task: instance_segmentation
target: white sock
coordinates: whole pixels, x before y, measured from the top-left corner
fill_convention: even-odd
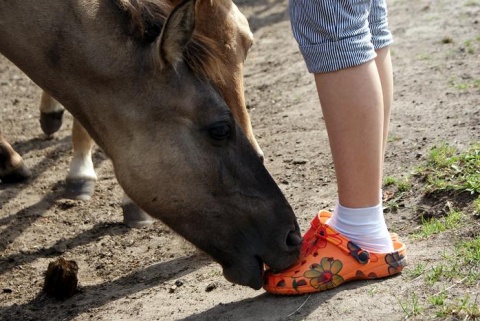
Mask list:
[[[383,212],[382,203],[374,207],[362,208],[349,208],[342,206],[338,201],[332,217],[326,222],[331,226],[354,243],[366,250],[379,253],[391,253],[394,249],[390,234],[385,223]]]

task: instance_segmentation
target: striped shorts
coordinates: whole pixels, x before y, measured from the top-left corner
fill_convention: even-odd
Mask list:
[[[376,56],[375,50],[388,46],[394,41],[388,27],[386,0],[290,0],[289,8],[293,34],[298,43],[308,69],[312,73],[326,73],[360,65],[375,58]]]

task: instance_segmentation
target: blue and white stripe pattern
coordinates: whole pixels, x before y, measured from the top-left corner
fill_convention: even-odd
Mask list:
[[[388,26],[386,0],[290,0],[290,15],[292,30],[308,68],[311,73],[322,73],[335,71],[359,65],[376,58],[375,50],[390,45],[393,41]]]

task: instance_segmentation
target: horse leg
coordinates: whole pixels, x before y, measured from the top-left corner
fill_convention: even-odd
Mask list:
[[[89,200],[94,193],[95,183],[97,179],[92,160],[92,150],[94,143],[94,141],[80,123],[74,118],[72,132],[73,156],[68,174],[66,179],[67,185],[67,194],[70,198],[82,200]]]
[[[64,110],[63,106],[51,96],[43,91],[40,104],[40,121],[41,127],[44,133],[49,136],[58,131],[62,125]]]
[[[25,165],[22,158],[4,138],[2,130],[0,128],[0,180],[5,183],[14,183],[22,181],[30,177],[31,176],[31,172]]]
[[[122,207],[124,219],[124,224],[132,228],[139,228],[153,224],[153,218],[144,211],[137,206],[125,193],[122,202]]]
[[[74,118],[72,131],[73,153],[73,157],[71,163],[69,172],[67,176],[67,195],[74,199],[85,200],[89,200],[94,193],[95,183],[97,179],[92,160],[92,150],[94,141],[80,123]],[[128,226],[134,228],[138,228],[153,224],[153,219],[136,205],[125,193],[122,202],[122,207],[124,218],[124,223]]]

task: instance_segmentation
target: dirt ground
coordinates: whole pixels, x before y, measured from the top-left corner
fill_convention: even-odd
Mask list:
[[[351,282],[333,290],[306,296],[280,297],[232,284],[224,279],[219,265],[158,222],[149,228],[129,229],[123,225],[120,204],[122,192],[113,174],[110,162],[100,150],[95,151],[94,159],[99,179],[94,198],[88,202],[75,201],[64,198],[65,178],[71,156],[71,116],[53,139],[46,139],[39,126],[39,88],[5,58],[0,57],[0,126],[33,171],[33,177],[25,184],[11,185],[0,183],[0,320],[343,320],[401,320],[407,317],[401,303],[409,302],[413,292],[421,296],[426,286],[422,279],[409,277],[408,270],[420,263],[429,264],[442,260],[442,254],[451,250],[455,237],[469,231],[480,231],[479,222],[467,214],[468,223],[464,230],[419,239],[412,236],[419,226],[415,209],[419,206],[439,206],[444,204],[425,204],[420,191],[413,190],[397,213],[386,213],[387,225],[399,234],[407,245],[410,266],[399,276],[379,281]],[[446,141],[462,150],[480,139],[480,1],[476,0],[393,0],[389,2],[391,29],[396,40],[392,48],[394,68],[395,90],[390,139],[386,158],[385,175],[406,178],[420,164],[433,146]],[[246,96],[256,136],[266,155],[266,165],[293,206],[303,232],[318,209],[333,207],[335,199],[335,181],[325,128],[314,85],[291,34],[286,0],[238,0],[237,4],[248,18],[256,40],[246,64]],[[79,293],[64,301],[53,300],[41,293],[45,271],[49,262],[61,256],[76,261],[79,267]],[[453,297],[467,292],[478,296],[480,285],[468,288],[460,284],[448,290]],[[434,311],[428,308],[413,319],[435,319]]]

